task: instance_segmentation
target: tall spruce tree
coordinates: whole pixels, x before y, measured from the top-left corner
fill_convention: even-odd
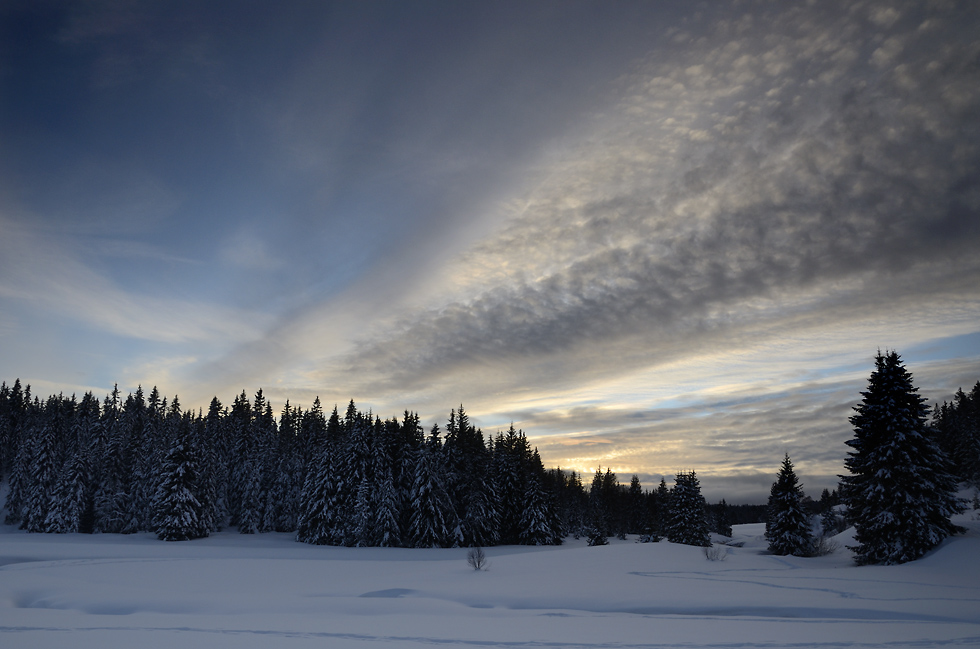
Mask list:
[[[3,521],[7,524],[15,524],[20,522],[24,495],[26,487],[26,478],[28,454],[24,442],[24,431],[27,427],[27,416],[31,402],[30,395],[30,385],[23,389],[18,378],[6,393],[5,405],[0,424],[4,429],[3,467],[8,487],[4,507],[8,511]]]
[[[490,470],[493,491],[497,497],[499,521],[499,541],[503,544],[520,544],[521,519],[526,488],[526,483],[531,457],[530,447],[523,432],[516,430],[512,424],[506,434],[498,433],[493,448]]]
[[[667,485],[663,475],[654,494],[655,508],[653,520],[653,537],[659,540],[666,536],[669,525],[669,514],[670,490]]]
[[[278,532],[294,532],[297,528],[298,503],[301,489],[302,457],[298,442],[298,420],[295,413],[287,400],[280,417],[278,432],[272,452],[273,460],[271,465],[273,469],[264,509],[265,520],[262,528]]]
[[[85,526],[85,515],[91,504],[91,496],[92,474],[90,462],[90,449],[85,445],[79,445],[73,452],[62,471],[51,497],[44,528],[46,532],[59,533],[71,533],[81,531]]]
[[[202,465],[204,469],[204,479],[202,485],[205,509],[203,516],[211,532],[219,530],[227,517],[227,484],[228,478],[227,461],[228,456],[221,401],[213,397],[207,414],[204,418],[199,438],[197,442],[202,454]]]
[[[313,407],[305,416],[302,424],[312,447],[308,464],[306,468],[304,484],[300,498],[299,507],[297,540],[307,543],[321,545],[338,543],[333,534],[333,517],[335,513],[336,486],[334,479],[332,444],[327,437],[328,424],[324,417],[318,398]],[[339,430],[339,417],[335,406],[330,419],[330,426]]]
[[[38,425],[36,431],[29,440],[30,460],[28,467],[28,486],[24,500],[22,528],[30,532],[43,532],[60,469],[59,452],[63,423],[60,411],[62,397],[50,396],[43,409],[35,408]]]
[[[768,541],[769,551],[776,555],[806,556],[812,553],[813,541],[810,529],[810,518],[803,504],[804,494],[788,454],[786,454],[776,480],[772,485],[768,503],[767,517],[765,537]]]
[[[700,490],[700,486],[695,472],[676,474],[675,485],[670,495],[669,518],[667,533],[667,540],[673,543],[707,547],[711,545],[706,517],[705,502]]]
[[[627,520],[626,532],[633,534],[639,534],[643,532],[646,515],[645,499],[639,479],[637,475],[633,473],[627,494]]]
[[[429,438],[417,455],[415,477],[410,498],[412,505],[412,513],[409,534],[413,546],[422,548],[443,547],[452,545],[452,531],[455,527],[454,514],[451,502],[442,482],[441,449],[438,426],[434,426]]]
[[[520,521],[521,528],[519,540],[522,545],[544,545],[555,544],[554,539],[549,518],[548,497],[536,475],[532,475],[528,481],[525,496],[525,502]]]
[[[96,468],[98,483],[95,494],[95,531],[107,533],[118,533],[123,531],[129,509],[129,486],[131,479],[129,448],[127,437],[128,431],[124,424],[121,411],[120,395],[118,387],[114,387],[112,394],[105,397],[101,425],[100,438],[96,443]]]
[[[587,532],[589,546],[608,545],[609,525],[608,506],[606,500],[606,494],[603,488],[603,475],[600,467],[595,471],[589,492],[589,518]]]
[[[858,564],[897,564],[917,559],[958,530],[949,518],[963,509],[955,495],[956,483],[949,470],[948,462],[926,425],[928,410],[897,352],[879,353],[867,388],[850,421],[854,428],[855,437],[846,442],[852,449],[844,463],[850,475],[842,476],[842,500],[847,507],[847,517],[855,527],[856,546],[852,547]]]
[[[200,460],[198,450],[193,444],[192,421],[190,413],[183,413],[171,427],[172,443],[163,460],[158,488],[152,505],[153,525],[159,539],[167,541],[187,540],[207,536],[210,531],[204,518],[205,508],[198,497],[201,492]]]
[[[167,416],[179,417],[179,402],[175,399],[168,415],[166,398],[161,398],[158,389],[153,387],[148,401],[144,401],[142,389],[138,388],[135,394],[127,395],[121,416],[120,426],[124,428],[128,446],[127,456],[131,459],[131,467],[127,505],[122,532],[131,533],[152,529],[152,507],[158,484],[162,454],[167,450],[161,448],[169,432]]]
[[[401,531],[399,525],[399,500],[396,488],[390,459],[380,459],[375,472],[378,481],[377,510],[375,517],[375,543],[381,547],[396,547],[401,545]]]

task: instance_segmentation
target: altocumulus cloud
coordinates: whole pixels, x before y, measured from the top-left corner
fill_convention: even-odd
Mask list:
[[[888,304],[929,303],[944,286],[976,299],[980,203],[976,119],[980,111],[980,43],[969,26],[977,24],[977,9],[971,4],[826,3],[786,6],[763,3],[725,21],[692,20],[667,32],[668,42],[620,83],[617,105],[593,119],[592,132],[542,156],[533,188],[510,201],[512,216],[504,228],[455,259],[447,268],[455,287],[435,307],[404,313],[399,323],[363,341],[348,363],[399,387],[504,358],[533,367],[541,357],[563,354],[558,373],[569,377],[581,367],[592,372],[597,348],[617,367],[673,357],[705,335],[731,340],[762,325],[777,332],[782,319],[820,328],[862,302],[872,298],[877,308],[903,310]]]

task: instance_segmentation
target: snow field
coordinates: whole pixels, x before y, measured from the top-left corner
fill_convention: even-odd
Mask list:
[[[763,554],[762,526],[737,526],[734,539],[746,545],[728,549],[724,561],[707,561],[701,548],[666,543],[644,544],[612,541],[609,546],[586,547],[583,539],[557,547],[488,547],[489,570],[477,573],[465,563],[466,549],[437,550],[321,547],[296,543],[289,534],[240,535],[232,531],[189,542],[164,543],[149,535],[40,535],[0,527],[0,648],[28,647],[236,647],[582,647],[980,647],[980,524],[964,516],[959,520],[970,532],[953,538],[919,561],[899,566],[854,566],[843,534],[840,550],[830,556],[807,559]]]

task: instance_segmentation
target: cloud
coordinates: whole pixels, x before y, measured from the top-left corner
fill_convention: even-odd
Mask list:
[[[170,297],[135,294],[126,291],[82,261],[67,242],[49,231],[40,232],[13,219],[0,216],[0,299],[75,320],[98,330],[129,338],[169,343],[206,342],[222,346],[259,337],[265,316],[206,303],[186,301]]]
[[[225,242],[220,249],[219,258],[225,263],[244,270],[267,271],[273,271],[283,267],[284,262],[272,255],[266,242],[254,232],[246,228],[239,231]]]
[[[818,372],[804,372],[795,380],[785,373],[777,386],[747,375],[744,365],[728,372],[749,379],[727,388],[686,395],[688,402],[674,406],[621,406],[601,404],[558,411],[529,412],[515,424],[527,431],[551,430],[551,435],[531,438],[548,465],[589,473],[599,465],[610,468],[623,480],[635,472],[670,478],[678,471],[695,468],[707,483],[711,499],[725,498],[739,502],[764,502],[783,453],[788,453],[797,465],[809,495],[816,498],[822,488],[835,489],[848,447],[843,443],[854,435],[848,420],[874,366],[871,360],[821,377]],[[929,405],[950,399],[957,387],[973,385],[980,370],[980,356],[969,359],[906,363]],[[708,374],[702,379],[710,384],[718,378]]]
[[[645,363],[658,354],[675,356],[677,346],[696,348],[698,339],[741,335],[807,317],[829,324],[827,308],[849,320],[867,314],[849,314],[841,307],[871,301],[893,317],[950,282],[974,300],[980,267],[974,253],[980,243],[980,152],[974,116],[980,109],[980,78],[976,65],[980,42],[954,26],[975,21],[975,9],[962,5],[892,16],[872,2],[853,5],[764,9],[760,15],[694,27],[687,45],[656,51],[624,81],[617,109],[597,116],[592,131],[571,145],[543,155],[530,189],[510,201],[511,219],[505,228],[454,259],[446,268],[453,290],[365,336],[348,360],[347,371],[385,378],[372,385],[404,388],[477,367],[499,371],[504,360],[524,367],[539,361],[566,377],[577,364],[594,369],[592,350],[621,346],[614,363]]]

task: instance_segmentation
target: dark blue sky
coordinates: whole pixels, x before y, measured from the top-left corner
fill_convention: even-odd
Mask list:
[[[600,464],[651,482],[680,469],[697,468],[708,493],[764,494],[785,451],[812,487],[832,486],[846,450],[847,418],[879,347],[902,351],[931,401],[979,379],[980,245],[980,10],[973,4],[868,1],[814,4],[647,2],[410,2],[303,3],[7,2],[0,9],[0,369],[7,382],[18,376],[43,394],[154,385],[191,407],[262,387],[276,404],[355,401],[385,417],[412,408],[434,423],[460,402],[488,433],[514,422],[534,437],[547,463],[588,471]]]

